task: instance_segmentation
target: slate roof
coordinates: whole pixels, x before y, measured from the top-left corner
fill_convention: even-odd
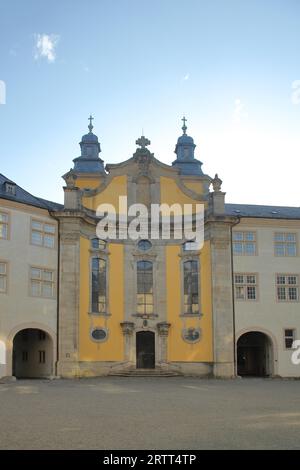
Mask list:
[[[300,219],[300,207],[274,206],[260,205],[238,204],[225,204],[225,211],[227,215],[232,215],[241,217],[258,218],[284,219]]]
[[[40,198],[34,196],[28,192],[11,180],[7,178],[7,177],[0,173],[0,198],[6,199],[37,207],[48,210],[59,210],[64,209],[62,205],[57,203]],[[5,183],[14,184],[15,186],[15,195],[11,194],[7,192],[5,187]]]

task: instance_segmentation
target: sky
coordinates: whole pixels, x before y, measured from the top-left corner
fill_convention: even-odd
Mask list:
[[[299,206],[300,134],[300,0],[50,0],[0,0],[0,172],[36,196],[59,202],[63,202],[62,175],[73,166],[72,160],[80,155],[79,143],[83,134],[87,133],[88,115],[93,114],[94,133],[98,135],[105,163],[116,163],[130,158],[136,149],[135,141],[143,132],[151,141],[150,149],[160,161],[169,164],[175,159],[174,151],[177,139],[181,135],[182,115],[187,117],[187,133],[193,137],[196,144],[195,156],[203,162],[203,171],[213,177],[217,173],[222,180],[227,202]]]

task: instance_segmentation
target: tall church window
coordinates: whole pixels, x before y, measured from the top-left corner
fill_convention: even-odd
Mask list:
[[[142,314],[153,314],[153,263],[149,261],[138,261],[137,264],[137,313]]]
[[[92,258],[92,313],[106,313],[106,288],[107,284],[106,273],[106,261],[103,259],[94,257],[96,258]]]
[[[199,279],[198,274],[199,268],[198,270],[199,265],[197,260],[188,260],[183,263],[184,273],[184,314],[190,314],[199,313]]]

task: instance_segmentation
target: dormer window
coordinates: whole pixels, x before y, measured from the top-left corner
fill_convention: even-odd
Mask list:
[[[16,185],[14,183],[6,182],[5,183],[5,192],[10,195],[15,196],[16,194]]]

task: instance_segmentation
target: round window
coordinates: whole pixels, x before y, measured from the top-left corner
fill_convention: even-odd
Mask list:
[[[152,245],[152,243],[148,240],[140,240],[138,243],[138,249],[143,250],[141,251],[146,251],[150,249],[151,249]]]
[[[94,341],[99,341],[97,342],[105,341],[107,338],[107,334],[108,336],[107,330],[100,328],[96,328],[92,330],[91,335]]]

